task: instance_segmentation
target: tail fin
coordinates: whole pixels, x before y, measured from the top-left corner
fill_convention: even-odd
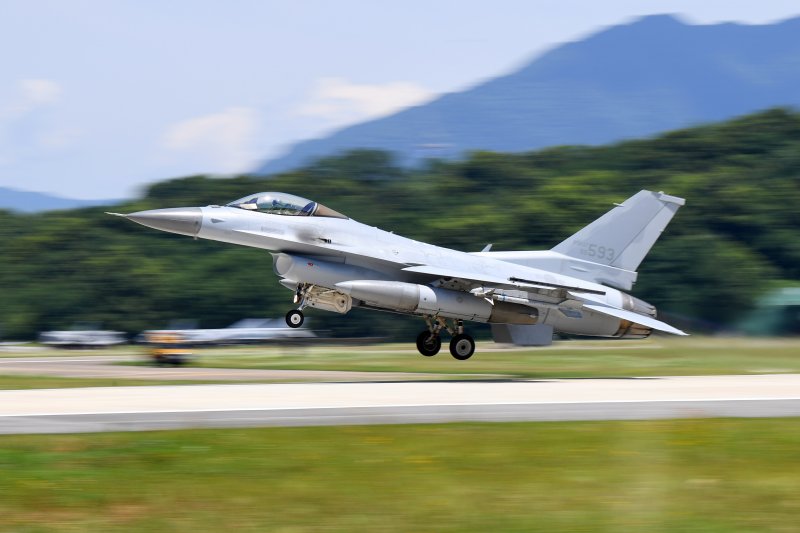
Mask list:
[[[644,258],[679,208],[685,204],[684,199],[657,192],[642,190],[553,248],[552,251],[581,260],[635,272]]]

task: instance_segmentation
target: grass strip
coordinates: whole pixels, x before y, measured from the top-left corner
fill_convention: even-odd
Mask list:
[[[703,419],[626,422],[466,424],[172,431],[137,433],[0,437],[0,531],[223,531],[437,531],[596,531],[796,531],[800,507],[797,473],[800,469],[800,419]]]
[[[447,352],[446,346],[436,357],[421,357],[412,345],[393,345],[350,347],[310,346],[274,346],[198,349],[195,365],[205,367],[406,372],[452,374],[486,374],[511,376],[523,378],[548,378],[629,377],[638,376],[800,373],[800,339],[757,339],[692,337],[684,339],[657,337],[642,341],[566,341],[542,348],[503,348],[491,343],[480,343],[475,355],[467,361],[455,361]]]
[[[157,380],[114,378],[81,378],[26,375],[0,375],[0,390],[46,389],[92,387],[114,387],[137,386],[192,384],[207,384],[222,383],[218,380],[214,381],[190,380]]]

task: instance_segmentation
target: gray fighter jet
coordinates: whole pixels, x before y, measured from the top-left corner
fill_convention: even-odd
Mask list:
[[[645,338],[655,330],[681,335],[685,333],[657,319],[655,307],[622,291],[631,289],[637,277],[637,267],[685,200],[667,194],[642,190],[550,250],[492,252],[489,245],[480,253],[465,253],[405,238],[361,223],[319,203],[290,194],[275,192],[256,193],[222,206],[158,209],[118,215],[148,227],[178,234],[265,249],[272,253],[274,270],[282,284],[293,291],[295,307],[285,317],[289,327],[301,327],[306,306],[344,314],[356,307],[421,316],[428,326],[418,335],[416,345],[421,355],[432,356],[440,352],[442,331],[452,335],[449,346],[452,356],[462,361],[471,357],[476,347],[473,338],[464,331],[464,321],[536,328],[573,334],[608,337]]]

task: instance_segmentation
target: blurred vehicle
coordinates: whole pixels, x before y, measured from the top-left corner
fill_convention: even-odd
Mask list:
[[[39,336],[39,343],[53,347],[74,348],[98,348],[124,344],[127,340],[123,332],[104,330],[66,330],[62,331],[53,331],[41,332]]]
[[[150,355],[155,363],[161,365],[183,365],[192,355],[184,337],[179,332],[157,331],[145,332],[145,341],[150,347]]]
[[[145,343],[151,343],[148,339],[155,335],[173,335],[179,337],[184,346],[251,344],[276,341],[296,340],[316,338],[316,334],[312,331],[305,328],[290,328],[282,320],[274,319],[243,319],[226,328],[212,329],[181,329],[151,330],[143,332],[143,339]]]

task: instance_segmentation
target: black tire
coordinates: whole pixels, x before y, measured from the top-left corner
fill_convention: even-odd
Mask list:
[[[453,357],[458,360],[467,360],[474,354],[475,348],[475,343],[472,337],[463,333],[462,334],[458,334],[452,337],[450,344],[450,352]]]
[[[416,342],[417,349],[423,356],[430,357],[435,355],[440,351],[441,345],[441,338],[437,335],[433,335],[430,331],[426,330],[418,335]]]
[[[304,322],[304,316],[302,312],[298,310],[292,310],[287,313],[285,318],[288,326],[292,328],[298,328],[302,326]]]

